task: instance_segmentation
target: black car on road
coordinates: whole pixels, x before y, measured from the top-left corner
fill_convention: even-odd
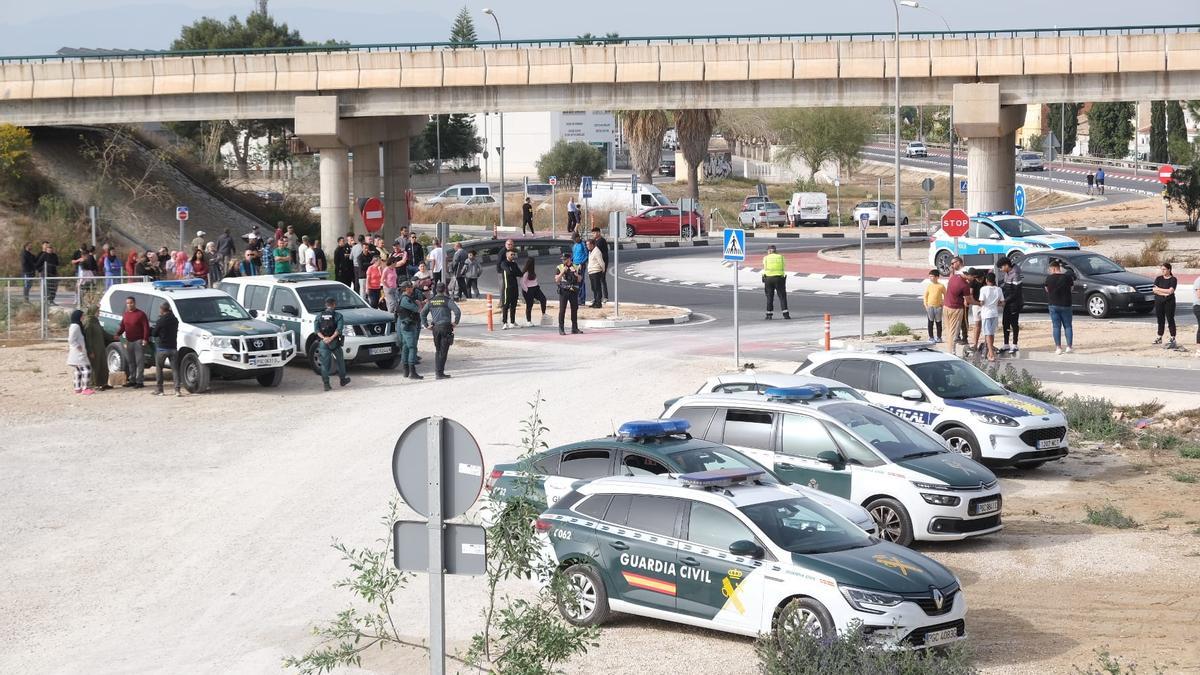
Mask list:
[[[1060,250],[1030,253],[1017,265],[1023,277],[1023,298],[1026,306],[1043,307],[1048,303],[1044,285],[1051,259],[1060,260],[1066,273],[1074,274],[1075,280],[1072,295],[1072,303],[1075,308],[1082,308],[1093,318],[1105,318],[1116,312],[1132,311],[1141,314],[1149,313],[1154,307],[1153,279],[1130,272],[1114,261],[1100,254],[1085,250]]]

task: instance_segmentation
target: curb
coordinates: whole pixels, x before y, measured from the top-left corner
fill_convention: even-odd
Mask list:
[[[598,319],[580,319],[578,323],[581,328],[624,328],[663,325],[671,325],[687,323],[692,319],[692,311],[687,308],[676,307],[681,313],[673,316],[651,319],[606,320]],[[487,325],[486,316],[468,316],[464,315],[459,325]],[[543,323],[535,324],[535,328],[540,327],[553,327],[557,324],[552,320],[550,323]]]
[[[1106,357],[1102,355],[1089,355],[1074,354],[1057,356],[1049,352],[1022,352],[1014,359],[1009,360],[1020,361],[1025,360],[1040,363],[1052,363],[1066,365],[1076,363],[1083,365],[1131,366],[1150,368],[1196,370],[1200,370],[1200,359],[1194,358],[1190,360],[1146,357],[1130,357],[1122,358]]]

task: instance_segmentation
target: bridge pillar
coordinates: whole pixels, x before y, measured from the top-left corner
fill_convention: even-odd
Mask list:
[[[1015,185],[1015,131],[1024,123],[1026,105],[1001,106],[998,83],[954,84],[954,126],[957,133],[967,139],[967,162],[968,188],[966,210],[971,215],[987,211],[1012,210]]]
[[[411,225],[405,196],[410,184],[410,140],[408,136],[403,137],[387,141],[383,145],[383,171],[385,203],[385,232],[390,232],[386,241],[391,241],[399,232],[400,227]]]
[[[365,233],[366,229],[359,206],[365,198],[380,197],[381,188],[380,155],[379,142],[356,145],[352,148],[352,181],[353,203],[352,214],[353,228],[356,233]],[[389,245],[396,235],[389,235],[386,227],[375,234],[382,236]]]
[[[348,150],[343,146],[319,148],[320,166],[320,199],[321,231],[320,238],[326,251],[332,251],[338,237],[344,235],[350,228],[350,211],[348,202],[349,190],[348,177],[349,171]]]

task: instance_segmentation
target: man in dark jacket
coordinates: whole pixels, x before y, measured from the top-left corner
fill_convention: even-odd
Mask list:
[[[36,269],[46,278],[46,300],[49,304],[53,304],[56,296],[59,280],[55,278],[59,274],[58,269],[60,262],[59,258],[52,245],[48,242],[42,242],[42,251],[35,260]]]
[[[607,241],[602,235],[601,231],[597,226],[591,229],[592,238],[596,246],[601,252],[606,272],[604,276],[601,280],[601,285],[603,296],[602,300],[606,302],[610,300],[607,279],[607,272],[610,268],[610,259],[609,246]]]
[[[230,263],[233,261],[236,254],[236,246],[229,228],[226,228],[216,241],[216,253],[218,266],[223,276],[229,269]]]
[[[1023,278],[1018,270],[1006,256],[998,264],[997,280],[1001,286],[1004,301],[1002,319],[1004,342],[999,351],[1003,353],[1010,353],[1015,355],[1019,353],[1019,316],[1023,306]]]
[[[160,306],[160,314],[156,323],[151,332],[155,340],[156,387],[154,394],[160,396],[164,394],[163,387],[165,366],[168,362],[172,371],[172,379],[176,397],[181,396],[181,387],[183,376],[183,370],[178,362],[177,341],[179,323],[172,311],[169,303],[163,302]]]
[[[453,342],[453,332],[461,318],[461,310],[447,294],[447,284],[439,282],[435,288],[435,294],[424,306],[421,313],[421,323],[427,328],[432,329],[433,339],[436,352],[435,357],[435,365],[436,379],[445,379],[451,377],[444,372],[449,348]]]
[[[352,251],[352,246],[347,242],[345,237],[339,237],[337,241],[337,245],[334,252],[334,265],[335,279],[340,282],[349,287],[354,289],[354,263],[351,257]]]
[[[343,317],[337,310],[337,300],[331,296],[324,301],[324,311],[320,313],[313,319],[318,339],[318,355],[320,363],[320,370],[324,391],[328,392],[332,389],[330,381],[331,360],[335,360],[340,386],[345,387],[351,380],[347,375],[342,347],[345,327]]]
[[[25,243],[21,253],[21,272],[24,279],[23,292],[23,301],[29,303],[29,294],[33,284],[33,280],[37,275],[38,271],[37,264],[37,257],[32,251],[32,243]]]

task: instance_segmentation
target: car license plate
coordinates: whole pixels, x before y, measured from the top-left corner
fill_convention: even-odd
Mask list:
[[[950,628],[929,632],[925,634],[924,643],[925,646],[935,646],[948,643],[954,641],[958,636],[957,628],[952,627]]]
[[[265,367],[279,366],[282,362],[281,358],[276,356],[252,356],[250,359],[250,365],[254,366]]]
[[[1153,294],[1144,296],[1145,300],[1149,301],[1153,301],[1156,297]]]
[[[1036,447],[1039,449],[1047,449],[1056,448],[1061,445],[1061,439],[1047,439],[1043,440],[1039,440]]]
[[[995,512],[995,511],[999,510],[1000,504],[999,500],[992,500],[994,501],[981,502],[976,504],[975,511],[976,515]]]
[[[377,347],[369,348],[368,353],[369,355],[374,356],[388,354],[392,354],[392,347],[388,346],[383,347]]]

